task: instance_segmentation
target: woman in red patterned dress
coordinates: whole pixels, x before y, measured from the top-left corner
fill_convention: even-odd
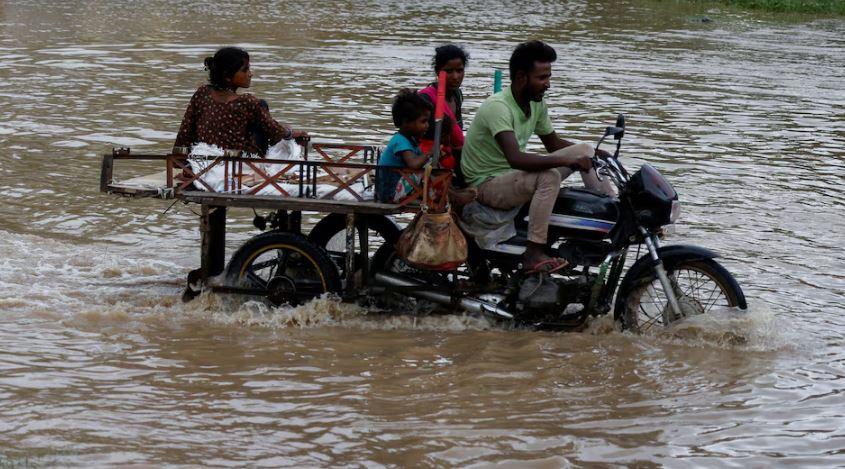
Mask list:
[[[273,145],[283,139],[299,139],[307,136],[307,132],[295,130],[273,119],[265,102],[250,94],[237,94],[238,88],[249,88],[252,76],[248,52],[237,47],[226,47],[217,51],[213,56],[205,59],[204,64],[209,73],[209,84],[200,86],[193,96],[185,112],[175,143],[175,147],[189,147],[197,143],[213,144],[226,150],[244,150],[251,153],[266,153],[267,145]]]

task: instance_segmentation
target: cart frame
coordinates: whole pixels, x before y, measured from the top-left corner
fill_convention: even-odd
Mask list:
[[[377,215],[386,216],[419,211],[423,192],[421,185],[423,170],[403,168],[378,168],[377,163],[382,148],[371,144],[323,143],[305,141],[302,160],[285,160],[257,158],[239,151],[226,150],[222,156],[209,160],[205,168],[196,173],[191,169],[186,149],[178,147],[168,154],[135,154],[128,148],[114,148],[110,154],[103,155],[100,178],[100,192],[136,197],[150,197],[179,200],[201,205],[200,222],[200,268],[187,275],[189,285],[198,281],[202,287],[223,292],[238,293],[240,289],[216,280],[226,269],[225,248],[227,211],[230,206],[284,212],[285,226],[279,226],[280,230],[301,234],[302,211],[343,214],[346,218],[346,242],[344,298],[355,297],[368,283],[368,261],[362,264],[361,285],[357,285],[354,265],[356,241],[355,236],[357,215]],[[372,177],[374,185],[387,171],[396,173],[413,187],[413,191],[395,204],[369,199],[352,185]],[[120,182],[114,178],[116,162],[129,160],[156,162],[165,166],[164,177],[155,184],[136,184],[131,180]],[[222,165],[224,172],[224,186],[222,191],[216,190],[202,178],[213,168]],[[452,171],[439,169],[432,172],[431,184],[449,188]],[[361,217],[361,253],[369,253],[369,244],[366,217]],[[337,188],[318,197],[318,178],[326,179]],[[446,207],[448,197],[444,194],[431,200],[431,209],[441,210]],[[245,169],[251,170],[255,180],[251,187],[244,182]],[[272,186],[280,195],[260,195],[258,191]],[[283,180],[295,181],[294,189],[280,185]],[[355,200],[333,200],[341,192]],[[145,177],[153,181],[159,174]],[[195,189],[196,184],[206,190]]]

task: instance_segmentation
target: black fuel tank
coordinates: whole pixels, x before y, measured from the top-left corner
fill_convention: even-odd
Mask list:
[[[608,236],[618,219],[619,213],[618,200],[605,195],[579,188],[564,188],[559,193],[550,222],[550,229],[564,230],[563,235],[568,236],[579,235],[579,236],[604,238]]]

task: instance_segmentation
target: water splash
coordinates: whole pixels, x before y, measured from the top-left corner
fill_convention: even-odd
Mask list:
[[[215,323],[223,325],[249,327],[264,327],[277,329],[290,328],[304,328],[337,327],[373,330],[407,330],[448,331],[485,330],[499,328],[495,323],[484,317],[463,313],[439,314],[399,314],[374,307],[367,307],[360,304],[343,302],[335,296],[327,294],[301,305],[294,306],[284,305],[276,307],[270,306],[262,301],[251,300],[243,302],[236,296],[226,296],[204,293],[190,303],[184,306],[187,317],[206,319]]]
[[[766,310],[753,308],[746,311],[728,308],[690,317],[657,331],[654,336],[659,340],[687,346],[755,351],[770,351],[795,349],[799,342],[783,319]]]

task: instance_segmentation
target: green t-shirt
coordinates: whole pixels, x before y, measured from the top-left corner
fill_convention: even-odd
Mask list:
[[[505,131],[512,131],[516,135],[520,150],[524,152],[531,135],[545,136],[554,132],[545,102],[530,101],[530,115],[526,116],[513,97],[510,86],[501,92],[487,98],[478,110],[467,132],[461,158],[461,168],[468,182],[475,187],[489,178],[513,170],[495,139],[496,134]]]

